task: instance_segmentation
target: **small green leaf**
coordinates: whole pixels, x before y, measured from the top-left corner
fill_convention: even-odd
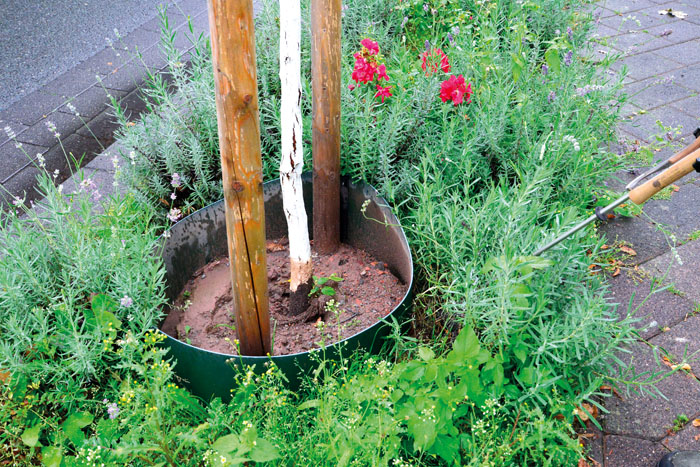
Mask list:
[[[35,447],[39,445],[39,436],[41,429],[41,425],[34,425],[36,426],[25,429],[23,433],[21,434],[21,438],[24,444],[31,447]]]
[[[217,451],[221,453],[228,454],[238,450],[243,447],[239,435],[233,433],[219,438],[212,444],[212,448]]]
[[[256,444],[250,452],[249,457],[255,462],[261,463],[262,462],[269,462],[279,458],[280,456],[278,451],[276,447],[270,442],[261,438],[256,439]]]
[[[552,70],[556,72],[560,72],[560,56],[559,51],[554,47],[550,47],[545,53],[545,59],[547,63]]]
[[[60,467],[63,457],[61,449],[58,447],[52,446],[42,448],[42,465],[49,467]]]
[[[105,294],[96,294],[92,299],[91,306],[92,310],[96,313],[104,311],[113,312],[117,310],[119,306],[116,300]]]
[[[324,286],[321,290],[321,293],[324,295],[331,296],[335,295],[335,291],[332,287],[328,286]]]
[[[419,355],[422,360],[427,361],[432,360],[435,356],[435,354],[433,350],[427,347],[422,346],[417,349],[419,350],[418,351]]]
[[[297,408],[300,411],[312,408],[315,408],[320,406],[320,400],[316,399],[312,399],[305,402],[299,405]]]

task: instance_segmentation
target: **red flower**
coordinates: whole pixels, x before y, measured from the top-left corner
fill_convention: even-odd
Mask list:
[[[384,64],[382,64],[378,66],[377,71],[377,80],[386,79],[384,80],[389,81],[389,77],[386,73],[386,68]]]
[[[421,67],[426,73],[426,77],[433,73],[436,73],[439,69],[446,73],[450,71],[451,67],[447,56],[440,48],[436,48],[423,52],[421,55],[422,63]]]
[[[359,54],[355,54],[356,60],[354,70],[351,76],[353,80],[359,83],[368,83],[374,80],[374,76],[377,71],[375,64],[366,60]]]
[[[353,90],[354,90],[356,86],[354,84],[350,83],[348,86],[348,89],[352,91]]]
[[[379,50],[378,43],[367,38],[361,41],[361,45],[365,48],[366,48],[369,54],[371,55],[375,55],[379,53]]]
[[[464,100],[466,94],[466,102],[471,104],[471,97],[472,93],[471,84],[466,85],[463,75],[455,76],[453,75],[441,84],[441,88],[440,97],[444,103],[451,99],[455,106],[461,104]]]
[[[391,86],[385,87],[383,87],[378,84],[376,86],[377,92],[374,97],[381,97],[381,100],[383,104],[385,98],[387,97],[391,97],[392,95],[391,90],[390,92]]]

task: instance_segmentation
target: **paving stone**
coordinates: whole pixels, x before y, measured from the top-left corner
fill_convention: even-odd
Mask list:
[[[147,70],[143,66],[133,63],[129,63],[114,70],[103,79],[101,83],[105,88],[122,91],[129,92],[139,87],[147,76]]]
[[[690,15],[695,13],[695,9],[678,1],[674,1],[652,6],[635,12],[634,14],[640,21],[643,27],[647,29],[660,24],[673,24],[682,21],[684,21],[666,14],[664,15],[659,14],[659,10],[666,10],[670,8],[677,9],[681,9]]]
[[[666,277],[666,282],[674,285],[674,287],[685,293],[688,298],[696,302],[700,302],[700,290],[697,279],[698,269],[698,264],[700,264],[700,241],[696,240],[677,247],[676,252],[684,264],[679,265],[672,250],[644,264],[643,269],[656,277]]]
[[[175,29],[186,22],[186,15],[184,14],[176,7],[167,7],[166,15],[168,19],[168,25],[170,29]],[[156,17],[142,25],[141,28],[155,32],[161,32],[161,14],[159,13]]]
[[[599,227],[599,233],[604,234],[609,244],[619,240],[623,240],[631,244],[633,249],[637,252],[637,256],[630,260],[637,264],[641,264],[658,256],[663,254],[669,250],[669,241],[662,231],[639,217],[617,217],[617,218]]]
[[[682,430],[672,435],[666,437],[661,443],[668,449],[672,451],[677,450],[689,450],[700,451],[700,428],[693,426],[692,423],[688,423]]]
[[[694,39],[700,38],[700,26],[696,24],[686,21],[680,21],[675,23],[660,25],[649,29],[648,32],[653,35],[658,36],[665,32],[670,31],[670,34],[665,34],[663,37],[672,42],[677,43],[683,42]]]
[[[52,147],[58,142],[53,133],[48,128],[46,123],[50,122],[54,124],[62,138],[64,138],[75,132],[84,125],[83,121],[78,117],[58,112],[53,112],[40,120],[32,126],[28,128],[17,136],[17,140],[26,143],[47,147]]]
[[[604,433],[597,428],[591,421],[587,421],[586,433],[593,436],[582,438],[585,455],[596,462],[601,466],[604,464]]]
[[[666,59],[662,56],[653,52],[647,52],[626,57],[619,64],[627,65],[628,71],[628,76],[636,80],[640,80],[670,72],[677,69],[683,65]]]
[[[74,98],[68,100],[76,109],[82,118],[86,121],[90,120],[110,106],[111,100],[108,94],[118,99],[127,94],[122,91],[112,89],[108,91],[100,86],[93,86]],[[72,114],[73,112],[65,105],[59,108],[59,112]]]
[[[698,357],[696,353],[700,348],[700,341],[697,336],[700,336],[700,316],[694,314],[676,325],[671,327],[669,331],[661,333],[650,340],[651,344],[658,346],[673,356],[672,360],[676,362],[683,360],[689,361],[692,366],[697,365]],[[683,375],[689,378],[693,378],[693,375],[687,375],[683,373]],[[700,414],[700,406],[694,411]]]
[[[118,130],[119,125],[112,109],[109,109],[104,111],[88,122],[77,131],[78,134],[87,138],[95,138],[106,148],[114,142],[114,133]]]
[[[89,168],[95,170],[101,170],[107,172],[114,172],[115,170],[112,160],[113,156],[118,156],[120,165],[123,162],[120,154],[123,150],[121,144],[117,142],[111,145],[104,151],[84,167],[85,168]]]
[[[607,296],[610,304],[618,304],[617,311],[618,316],[622,318],[631,313],[638,321],[632,325],[639,330],[642,338],[649,339],[661,333],[663,328],[673,326],[684,320],[695,308],[695,304],[691,301],[672,293],[668,289],[660,290],[662,286],[654,285],[651,279],[634,277],[634,273],[622,272],[619,276],[607,278],[610,286]]]
[[[596,31],[592,37],[593,38],[597,37],[604,38],[612,38],[622,33],[618,29],[612,28],[603,24],[599,24],[596,29]]]
[[[646,109],[651,109],[677,101],[688,97],[689,93],[687,89],[677,84],[674,79],[666,79],[648,78],[648,79],[636,82],[625,86],[625,91],[633,100],[638,105]]]
[[[696,96],[691,97],[675,102],[672,106],[681,110],[691,115],[696,115],[700,116],[700,96],[696,95]]]
[[[611,46],[620,51],[629,55],[639,54],[645,52],[664,48],[668,46],[672,43],[665,39],[640,31],[636,31],[632,32],[629,32],[613,37],[610,42]]]
[[[606,0],[600,3],[602,6],[619,14],[625,15],[631,12],[654,6],[655,4],[649,0]]]
[[[54,94],[43,88],[26,95],[6,109],[0,111],[0,120],[6,120],[17,121],[23,124],[30,126],[55,110],[64,103],[63,97]]]
[[[696,64],[676,71],[672,73],[674,82],[694,91],[694,94],[700,93],[700,64]]]
[[[668,452],[661,444],[641,439],[622,436],[607,435],[605,439],[606,459],[605,467],[648,467],[655,466],[659,459]]]
[[[106,48],[78,65],[78,69],[85,73],[89,73],[93,75],[107,76],[120,67],[132,61],[132,54],[127,50],[119,49],[115,48]]]
[[[657,121],[660,121],[664,126],[676,128],[681,127],[681,135],[685,136],[690,135],[700,122],[699,118],[690,116],[690,115],[671,106],[662,106],[641,114],[634,115],[625,119],[620,128],[640,139],[649,142],[654,140],[654,135],[666,133],[660,128]]]
[[[120,105],[124,111],[128,119],[134,121],[142,113],[147,110],[147,97],[143,95],[142,90],[137,89],[127,95],[120,100]]]
[[[700,412],[700,382],[686,374],[674,373],[656,383],[656,387],[665,397],[635,394],[623,392],[621,398],[613,396],[607,400],[605,406],[609,412],[602,417],[606,433],[642,438],[650,440],[660,440],[666,436],[667,432],[679,414],[684,414],[689,417],[693,417]],[[660,351],[642,343],[638,343],[631,346],[632,354],[624,354],[619,357],[633,367],[636,374],[645,373],[644,379],[653,375],[657,379],[671,370],[661,360]],[[611,450],[608,444],[606,451]]]
[[[0,147],[10,139],[5,129],[7,127],[11,129],[15,134],[18,134],[30,127],[23,124],[15,121],[5,120],[0,119]]]
[[[31,162],[37,153],[45,153],[49,148],[23,143],[23,149],[18,149],[13,141],[9,141],[4,144],[0,145],[0,161],[3,161],[0,165],[0,182],[4,182],[15,173]]]
[[[693,184],[686,184],[677,192],[673,193],[670,199],[666,200],[660,199],[647,201],[644,206],[644,213],[649,219],[675,234],[679,241],[684,241],[692,233],[700,230],[700,215],[698,215],[700,196],[700,187]]]
[[[700,38],[688,41],[679,43],[668,46],[656,51],[658,53],[666,58],[673,60],[681,64],[690,65],[700,62],[700,54],[697,53],[700,49]]]

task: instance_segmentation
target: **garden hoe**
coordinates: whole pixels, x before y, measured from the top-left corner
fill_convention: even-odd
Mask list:
[[[700,173],[700,127],[694,131],[695,141],[679,152],[631,181],[625,188],[629,192],[604,208],[596,208],[595,213],[583,222],[574,227],[534,253],[535,257],[550,249],[596,220],[606,221],[608,213],[628,201],[641,205],[654,195],[664,188],[680,179],[694,170]],[[652,179],[642,183],[648,176],[661,172]]]

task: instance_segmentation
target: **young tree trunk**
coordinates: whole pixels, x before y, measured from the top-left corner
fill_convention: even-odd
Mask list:
[[[285,0],[280,2],[280,67],[281,89],[281,142],[282,149],[280,169],[280,177],[284,210],[287,221],[291,267],[289,314],[297,315],[305,311],[309,302],[308,295],[312,286],[312,265],[307,216],[304,203],[301,177],[303,168],[302,122],[300,103],[302,94],[301,87],[301,61],[300,50],[301,28],[301,15],[300,0]]]
[[[313,233],[315,250],[323,254],[336,252],[340,242],[340,82],[341,46],[340,39],[341,17],[341,0],[311,0],[312,53],[313,119]]]
[[[232,283],[233,306],[242,355],[264,355],[271,352],[271,346],[268,304],[264,205],[262,189],[262,171],[258,107],[256,62],[252,0],[209,0],[209,16],[216,95],[217,116],[222,166],[226,221]]]

